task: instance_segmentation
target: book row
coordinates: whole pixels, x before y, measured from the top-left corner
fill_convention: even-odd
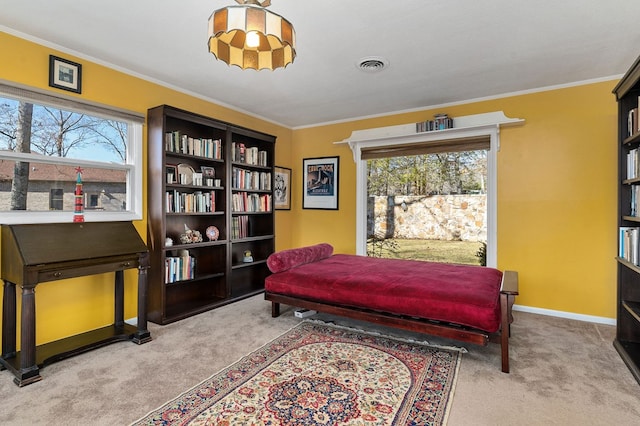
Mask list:
[[[640,228],[636,227],[620,227],[619,232],[619,257],[635,265],[640,265],[640,259],[638,247],[639,247]]]
[[[630,215],[635,217],[640,216],[639,204],[640,200],[640,185],[632,185],[631,187]]]
[[[232,194],[232,212],[271,212],[272,198],[270,194],[260,194],[243,192],[240,192]]]
[[[232,142],[232,161],[246,164],[251,165],[255,165],[267,167],[268,165],[268,156],[266,151],[259,150],[257,147],[246,147],[244,143],[240,143]]]
[[[231,238],[234,239],[239,239],[246,238],[250,236],[249,225],[249,220],[248,216],[244,215],[239,215],[241,216],[236,216],[232,217],[232,221]]]
[[[627,131],[628,129],[627,136],[629,137],[634,135],[640,131],[640,120],[639,116],[640,96],[638,98],[638,106],[629,110],[628,115],[628,121],[627,126],[628,124]]]
[[[195,271],[196,259],[191,256],[181,256],[179,257],[169,257],[165,258],[165,283],[169,284],[174,282],[194,279],[195,275]]]
[[[254,190],[271,190],[271,173],[265,172],[252,171],[234,167],[232,171],[232,187],[237,189]]]
[[[626,162],[627,175],[627,179],[634,179],[640,177],[640,155],[639,148],[634,148],[627,153]]]
[[[446,114],[438,114],[434,116],[434,119],[416,123],[416,132],[418,133],[439,130],[449,129],[454,127],[453,118],[449,118]]]
[[[180,131],[174,131],[165,133],[165,150],[168,152],[172,152],[215,159],[222,159],[223,157],[222,141],[219,139],[212,139],[194,138],[185,134],[181,134]]]
[[[215,212],[215,191],[211,191],[207,192],[197,191],[193,193],[185,193],[174,190],[166,191],[166,213],[200,213]]]

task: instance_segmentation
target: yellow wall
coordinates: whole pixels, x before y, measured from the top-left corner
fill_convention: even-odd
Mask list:
[[[498,166],[498,267],[520,271],[520,294],[516,301],[520,305],[611,318],[615,317],[616,189],[616,104],[611,91],[614,81],[430,110],[388,116],[304,129],[291,130],[220,106],[0,32],[0,78],[48,90],[48,54],[54,54],[83,63],[82,95],[64,94],[142,113],[156,105],[167,104],[277,136],[276,165],[292,168],[292,210],[276,212],[276,246],[277,250],[325,241],[334,245],[336,252],[355,253],[355,165],[349,147],[332,144],[346,138],[355,130],[424,121],[437,112],[446,112],[452,117],[501,110],[508,116],[526,119],[525,125],[502,129]],[[113,298],[111,275],[38,285],[37,291],[37,339],[39,344],[111,323]],[[338,211],[302,210],[302,158],[340,155],[340,198]],[[127,272],[126,318],[135,316],[135,273]],[[134,224],[146,241],[146,219]]]
[[[163,103],[273,135],[277,137],[276,154],[278,165],[288,167],[291,152],[292,130],[282,127],[158,85],[22,39],[0,32],[0,79],[51,91],[84,100],[126,109],[146,115],[147,109]],[[113,275],[106,275],[41,284],[36,287],[37,321],[36,327],[37,345],[81,332],[111,324],[113,320]],[[78,95],[48,87],[48,70],[50,53],[82,64],[82,94]],[[125,318],[135,317],[137,300],[135,271],[131,270],[125,274]],[[290,246],[290,232],[284,217],[279,212],[276,216],[277,237],[276,246],[278,250]],[[143,208],[144,219],[135,223],[137,230],[146,242],[146,199]],[[146,127],[144,138],[144,167],[146,171]],[[146,189],[146,172],[143,184]],[[65,243],[61,241],[61,250]]]
[[[337,252],[355,253],[355,165],[350,149],[344,145],[335,146],[332,142],[344,140],[355,130],[416,122],[432,118],[434,113],[443,112],[453,117],[502,110],[509,117],[526,119],[525,125],[501,128],[501,149],[498,155],[498,268],[518,270],[520,279],[520,296],[515,300],[518,305],[610,318],[615,317],[616,191],[617,120],[615,99],[611,92],[616,82],[606,82],[443,108],[436,110],[409,113],[299,130],[295,130],[293,142],[294,174],[293,203],[295,215],[292,245],[299,246],[325,241],[332,244]],[[302,210],[301,205],[301,167],[303,158],[317,156],[340,156],[340,211]]]

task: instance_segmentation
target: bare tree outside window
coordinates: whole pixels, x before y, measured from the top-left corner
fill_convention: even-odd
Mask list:
[[[15,161],[14,174],[11,190],[11,210],[26,210],[27,206],[27,197],[29,182],[29,162],[19,161]],[[22,153],[27,153],[31,152],[31,137],[32,133],[31,129],[33,110],[33,104],[19,101],[18,110],[17,128],[15,132],[16,138],[15,150]]]
[[[76,175],[73,171],[81,163],[89,161],[89,165],[83,165],[86,194],[85,205],[95,211],[122,211],[127,209],[128,173],[126,166],[129,137],[129,123],[78,112],[68,111],[50,106],[36,104],[14,99],[0,97],[0,211],[73,211],[73,193]]]

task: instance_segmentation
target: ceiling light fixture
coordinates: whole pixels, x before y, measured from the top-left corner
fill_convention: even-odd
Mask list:
[[[281,67],[285,67],[294,61],[296,55],[295,46],[295,31],[291,23],[282,17],[265,9],[271,4],[271,0],[236,0],[239,6],[230,6],[214,11],[208,20],[209,51],[219,59],[230,65],[236,65],[243,69],[251,68],[256,70],[267,69],[274,70]]]

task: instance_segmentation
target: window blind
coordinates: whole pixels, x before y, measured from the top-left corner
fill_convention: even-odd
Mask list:
[[[420,142],[402,145],[389,145],[378,147],[363,147],[361,151],[361,159],[366,160],[393,157],[418,155],[449,152],[471,151],[476,150],[488,150],[490,147],[490,135],[478,136],[444,140]]]
[[[80,101],[60,94],[47,92],[46,91],[19,85],[0,80],[0,95],[4,95],[11,98],[28,102],[52,106],[61,109],[66,109],[73,112],[85,113],[108,119],[112,119],[143,124],[145,120],[145,115],[126,110],[90,102],[84,100]]]

